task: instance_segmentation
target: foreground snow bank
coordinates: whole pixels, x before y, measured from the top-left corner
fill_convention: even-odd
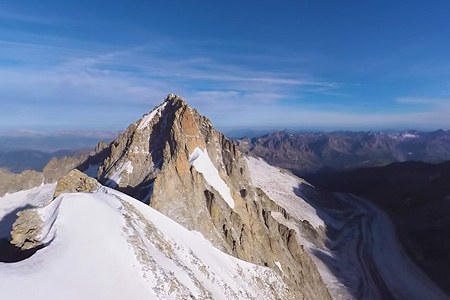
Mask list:
[[[186,299],[190,298],[211,299],[285,298],[287,291],[279,275],[271,269],[248,263],[225,254],[212,246],[205,238],[198,233],[189,231],[170,219],[146,205],[130,197],[109,188],[101,188],[98,192],[91,194],[76,193],[72,194],[63,194],[48,205],[37,209],[44,224],[41,237],[47,240],[51,237],[51,243],[27,259],[16,263],[0,263],[0,289],[4,299]]]

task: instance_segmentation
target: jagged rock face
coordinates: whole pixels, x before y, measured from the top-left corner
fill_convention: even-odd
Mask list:
[[[330,296],[313,263],[297,239],[294,232],[276,221],[271,215],[270,211],[282,211],[280,207],[263,193],[252,186],[246,162],[243,155],[238,151],[235,145],[213,128],[210,121],[191,108],[179,96],[169,95],[163,104],[137,122],[133,124],[110,145],[111,154],[99,168],[99,180],[142,200],[169,217],[191,230],[199,231],[218,248],[239,258],[262,265],[266,265],[281,273],[290,289],[298,299],[328,299]]]

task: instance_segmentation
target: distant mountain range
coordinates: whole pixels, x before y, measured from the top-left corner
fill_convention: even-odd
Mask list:
[[[106,131],[64,131],[52,133],[40,133],[24,131],[16,131],[14,132],[0,133],[0,168],[6,169],[12,172],[17,173],[28,170],[42,171],[46,164],[53,158],[58,158],[66,156],[72,156],[88,152],[94,148],[101,140],[108,142],[117,136],[117,133]]]
[[[395,162],[409,161],[442,162],[450,159],[450,131],[439,130],[431,132],[411,131],[385,131],[353,132],[348,131],[332,132],[298,132],[278,131],[257,137],[236,139],[240,148],[245,153],[263,158],[270,163],[291,170],[296,174],[303,176],[312,173],[355,169],[363,167],[382,166]],[[108,142],[115,138],[118,133],[103,131],[67,131],[47,134],[29,132],[20,132],[0,133],[0,168],[5,168],[14,172],[20,172],[27,169],[40,171],[52,157],[59,157],[76,154],[90,150],[101,140]]]
[[[57,158],[65,156],[71,156],[79,154],[88,150],[61,150],[54,152],[44,152],[36,150],[20,150],[5,152],[0,152],[0,168],[3,168],[15,173],[18,173],[27,170],[31,170],[42,171],[46,164],[53,158]]]
[[[246,153],[263,158],[270,163],[290,170],[299,175],[318,172],[328,172],[345,169],[354,169],[364,167],[381,166],[396,162],[409,161],[442,162],[450,159],[450,131],[439,130],[431,132],[410,131],[406,131],[332,132],[293,133],[281,131],[254,138],[244,138],[238,139],[239,147]]]

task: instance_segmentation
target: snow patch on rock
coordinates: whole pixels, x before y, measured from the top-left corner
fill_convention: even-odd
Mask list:
[[[157,107],[151,112],[143,117],[138,127],[138,130],[141,130],[147,127],[155,116],[157,115],[161,116],[162,112],[167,104],[167,102],[163,102],[162,104]]]
[[[112,176],[107,180],[106,185],[110,187],[114,187],[120,184],[121,177],[123,172],[127,172],[125,173],[130,174],[133,172],[133,166],[131,161],[127,161],[121,165],[117,170],[118,171],[114,172]]]
[[[282,268],[281,263],[277,261],[275,261],[275,264],[281,272],[284,272]]]
[[[232,197],[229,186],[224,182],[219,173],[217,169],[212,162],[210,158],[206,149],[204,151],[197,147],[190,156],[189,159],[190,165],[194,166],[197,171],[203,175],[208,184],[214,188],[222,197],[231,208],[234,208],[235,204],[234,200]]]

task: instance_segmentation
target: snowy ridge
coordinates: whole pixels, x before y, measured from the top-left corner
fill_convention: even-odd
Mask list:
[[[203,151],[197,147],[190,156],[189,159],[190,165],[194,166],[197,171],[203,175],[208,184],[214,188],[222,197],[231,208],[234,208],[235,204],[231,194],[229,186],[224,182],[219,173],[217,169],[212,162],[210,158],[206,149]]]
[[[94,193],[83,193],[63,194],[48,205],[37,209],[43,223],[41,239],[46,241],[51,240],[49,244],[29,258],[16,263],[0,263],[0,288],[5,299],[186,299],[265,299],[286,298],[288,291],[281,278],[277,273],[269,268],[248,263],[228,255],[215,248],[199,233],[190,231],[153,209],[133,198],[114,190],[104,187]]]
[[[155,116],[158,114],[160,117],[162,113],[162,112],[167,104],[167,102],[163,102],[162,104],[157,107],[152,111],[148,114],[143,117],[138,127],[138,130],[141,130],[147,127]]]

